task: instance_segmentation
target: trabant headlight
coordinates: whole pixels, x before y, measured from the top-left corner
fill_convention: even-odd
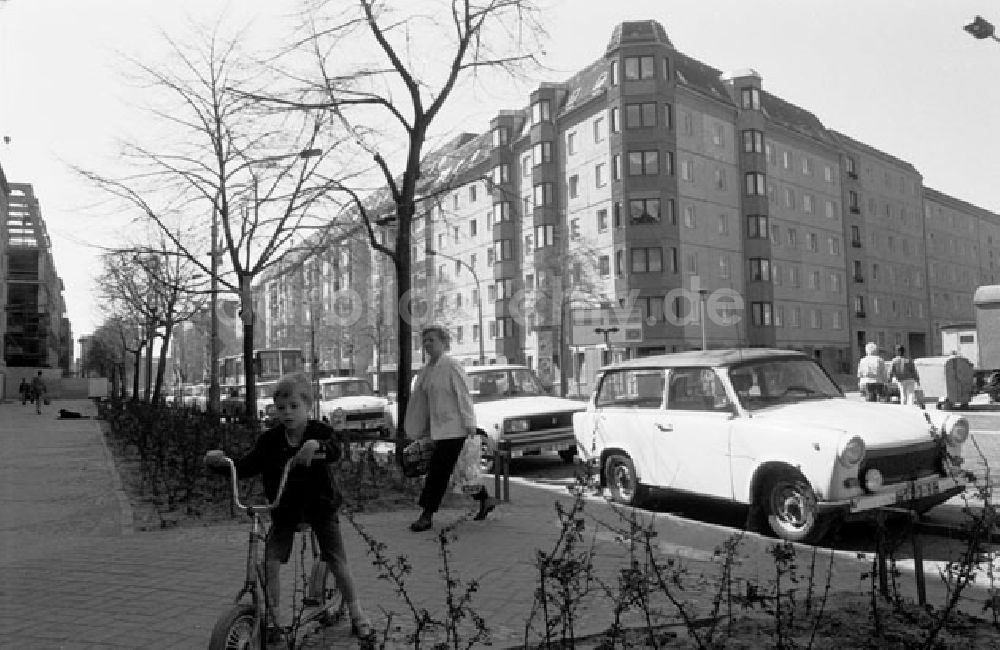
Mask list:
[[[865,453],[865,443],[859,436],[854,436],[843,442],[838,455],[838,460],[846,467],[850,467],[858,464],[863,460]]]
[[[949,415],[945,420],[943,427],[944,434],[948,444],[957,445],[964,443],[969,438],[969,428],[968,421],[963,417],[959,416]]]
[[[528,431],[530,427],[528,419],[511,419],[504,422],[504,433],[520,432],[524,432]]]
[[[881,472],[878,469],[872,468],[866,471],[863,477],[863,487],[867,490],[872,492],[876,491],[882,487],[884,483],[884,478]]]

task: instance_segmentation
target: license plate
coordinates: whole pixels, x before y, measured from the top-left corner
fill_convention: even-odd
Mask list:
[[[897,502],[902,502],[914,500],[934,495],[940,492],[940,487],[937,481],[928,482],[917,484],[912,483],[903,488],[899,488],[896,493]]]

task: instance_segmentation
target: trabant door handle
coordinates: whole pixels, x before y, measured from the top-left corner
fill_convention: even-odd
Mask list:
[[[656,427],[661,431],[666,432],[672,432],[673,428],[671,424],[656,423]]]

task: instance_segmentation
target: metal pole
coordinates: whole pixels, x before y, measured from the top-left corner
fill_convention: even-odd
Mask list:
[[[699,308],[701,327],[701,333],[702,343],[701,347],[702,351],[707,350],[707,342],[705,316],[706,315],[705,304],[707,290],[702,289],[698,291],[700,297],[699,304]]]
[[[314,419],[319,419],[319,399],[315,394],[317,391],[317,384],[316,369],[317,359],[315,337],[315,301],[311,301],[310,306],[310,340],[311,362],[310,366],[311,378],[311,382],[314,393],[313,406],[314,404]]]

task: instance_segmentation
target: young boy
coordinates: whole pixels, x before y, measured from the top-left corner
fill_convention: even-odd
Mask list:
[[[325,424],[309,419],[313,400],[311,384],[303,373],[293,373],[280,378],[273,392],[278,424],[263,433],[249,453],[235,462],[238,475],[243,478],[261,474],[266,496],[272,503],[276,495],[285,464],[291,458],[295,459],[281,501],[271,512],[272,523],[267,535],[265,547],[266,592],[274,612],[279,612],[279,569],[290,557],[295,530],[300,521],[306,521],[318,537],[322,559],[326,561],[347,606],[352,620],[352,633],[363,638],[372,635],[372,627],[359,605],[339,525],[337,513],[342,501],[342,493],[325,465],[339,461],[343,451],[341,441],[334,438],[334,431]],[[220,461],[222,451],[211,451],[206,457],[206,463],[214,469],[224,470],[227,466]],[[326,463],[311,464],[314,454],[321,449],[326,455]],[[286,622],[278,620],[272,623],[279,628]]]

